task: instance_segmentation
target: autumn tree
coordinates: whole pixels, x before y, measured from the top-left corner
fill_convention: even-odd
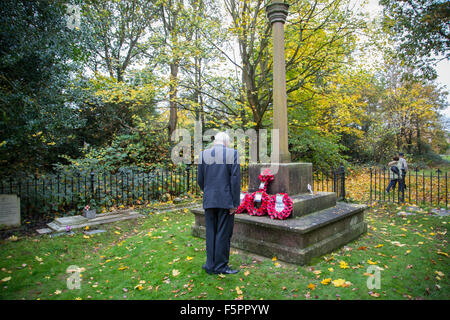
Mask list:
[[[124,80],[125,74],[128,68],[142,59],[147,55],[150,45],[147,34],[150,26],[155,20],[155,12],[156,8],[155,1],[145,0],[112,0],[108,1],[96,0],[88,0],[81,3],[82,20],[80,26],[81,31],[84,37],[85,45],[89,53],[88,65],[92,71],[97,72],[106,71],[110,77],[115,79],[120,82]]]
[[[443,92],[437,85],[429,81],[405,80],[401,78],[402,71],[392,65],[391,68],[386,72],[384,97],[382,103],[382,107],[387,127],[394,130],[396,137],[396,145],[398,150],[404,149],[409,153],[422,154],[422,150],[425,138],[432,139],[432,132],[438,131],[440,127],[440,118],[439,111],[444,109],[447,105],[446,97],[447,93]]]
[[[356,33],[365,26],[362,19],[354,16],[349,1],[337,0],[316,0],[311,2],[299,1],[290,1],[289,15],[285,27],[286,53],[286,69],[289,118],[292,118],[294,109],[305,108],[307,104],[319,90],[315,90],[342,66],[349,61],[349,56],[353,49]],[[226,10],[231,18],[230,32],[236,37],[239,50],[239,60],[226,56],[239,71],[241,86],[240,93],[237,97],[239,106],[245,111],[240,118],[242,122],[251,123],[256,130],[269,125],[270,121],[265,118],[266,112],[272,112],[272,86],[271,27],[267,18],[265,10],[266,2],[261,0],[225,0]],[[243,119],[249,113],[251,121]]]
[[[385,29],[392,33],[398,44],[398,52],[400,59],[422,71],[422,75],[431,78],[436,78],[436,72],[433,65],[438,60],[437,56],[441,56],[444,59],[449,59],[450,37],[450,2],[437,0],[405,0],[401,1],[391,0],[381,0],[380,3],[383,7]]]

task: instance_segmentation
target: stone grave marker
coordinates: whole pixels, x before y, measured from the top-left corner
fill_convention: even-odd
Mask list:
[[[20,199],[14,194],[0,194],[0,228],[5,227],[13,227],[20,226]]]

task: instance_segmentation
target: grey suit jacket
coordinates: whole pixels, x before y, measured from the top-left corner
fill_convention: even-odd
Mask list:
[[[204,193],[203,198],[203,209],[214,208],[223,208],[228,209],[238,207],[240,202],[240,168],[238,152],[235,149],[227,148],[224,145],[218,144],[210,148],[205,150],[199,155],[199,159],[197,181],[200,188]]]

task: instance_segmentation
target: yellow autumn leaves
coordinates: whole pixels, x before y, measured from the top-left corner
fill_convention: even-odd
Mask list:
[[[323,285],[327,285],[332,284],[336,287],[348,287],[353,284],[351,282],[344,279],[339,278],[339,279],[332,280],[332,278],[324,278],[319,282]],[[339,267],[342,269],[346,269],[350,268],[350,267],[347,262],[346,262],[342,260],[340,261],[339,262]],[[309,283],[307,287],[307,288],[311,290],[315,290],[316,289],[316,285],[312,283]],[[323,272],[320,270],[313,270],[312,272],[319,277],[319,275]],[[334,272],[334,269],[330,267],[328,270],[330,272]]]
[[[335,279],[337,280],[333,280],[332,282],[335,287],[349,287],[351,284],[352,283],[343,279]]]
[[[349,281],[347,281],[344,279],[338,278],[340,279],[333,280],[330,278],[324,278],[320,283],[324,285],[328,285],[331,283],[336,287],[348,287],[353,284]],[[314,290],[316,286],[311,283],[308,286],[309,289]]]

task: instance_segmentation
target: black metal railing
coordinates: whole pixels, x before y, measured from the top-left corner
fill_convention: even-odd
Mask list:
[[[346,187],[345,183],[346,177],[346,171],[343,165],[335,169],[327,170],[318,170],[313,172],[313,181],[312,190],[322,192],[335,192],[337,197],[338,201],[346,201]]]
[[[89,205],[97,207],[117,207],[144,204],[151,201],[164,199],[168,200],[174,197],[187,194],[199,195],[200,191],[197,182],[197,165],[190,165],[182,168],[166,169],[157,169],[147,172],[122,171],[117,173],[103,172],[91,172],[71,174],[53,174],[0,178],[0,194],[17,194],[20,198],[22,216],[32,218],[47,215],[52,217],[58,212],[66,214],[78,214],[84,206]],[[247,167],[241,166],[241,179],[242,189],[248,185],[248,172]]]
[[[420,170],[418,167],[407,171],[403,179],[404,183],[401,187],[399,180],[396,185],[387,192],[387,188],[391,180],[389,168],[383,167],[369,169],[369,202],[378,201],[404,203],[442,207],[448,208],[448,170],[436,169]]]
[[[87,204],[105,208],[114,207],[122,208],[126,206],[146,204],[153,201],[168,200],[178,196],[189,194],[198,195],[200,191],[197,182],[197,168],[195,164],[182,167],[167,169],[161,168],[146,172],[123,171],[115,173],[105,172],[91,172],[71,174],[54,174],[0,178],[0,194],[16,194],[20,197],[22,218],[28,218],[41,217],[45,215],[52,217],[58,212],[65,215],[78,214]],[[313,172],[312,191],[336,192],[338,201],[344,201],[348,199],[347,194],[354,193],[352,189],[357,187],[351,181],[355,175],[361,175],[357,188],[363,188],[364,195],[359,199],[354,200],[365,202],[383,201],[390,202],[405,202],[420,205],[428,205],[448,208],[448,171],[439,169],[435,170],[423,170],[415,169],[408,171],[405,177],[405,190],[400,189],[398,183],[393,191],[385,192],[390,180],[388,168],[371,168],[359,173],[349,173],[343,166],[330,170],[317,170]],[[246,190],[249,180],[247,166],[241,165],[241,189]]]

